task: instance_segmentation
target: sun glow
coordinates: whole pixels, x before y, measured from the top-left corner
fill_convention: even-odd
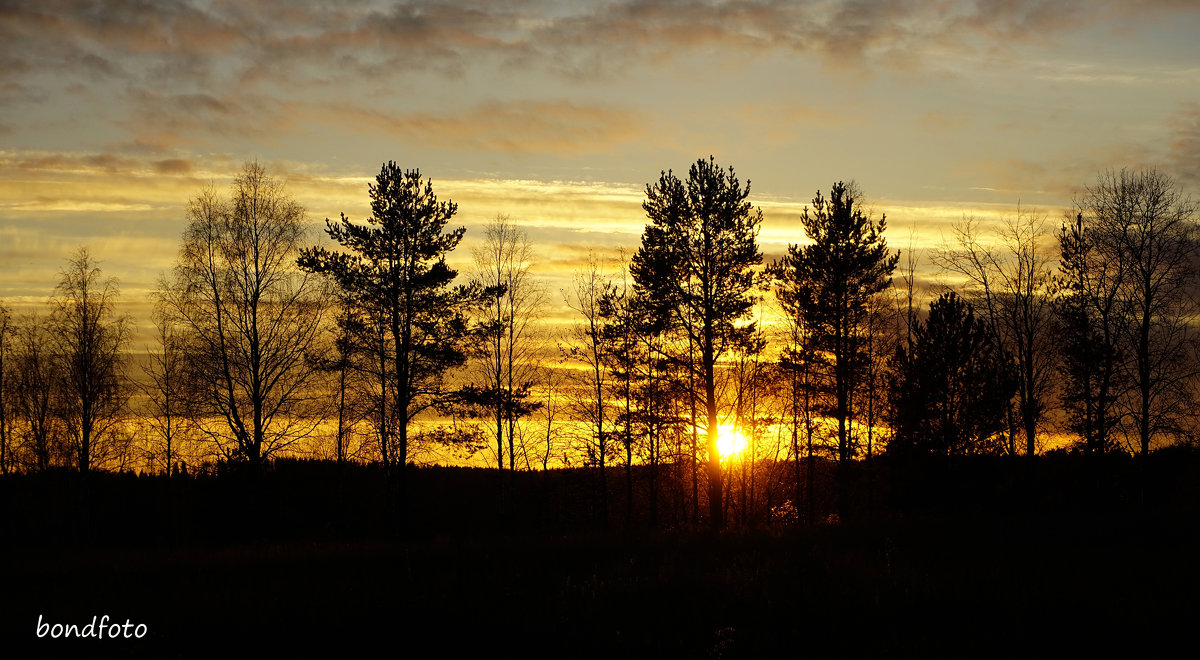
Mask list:
[[[734,425],[722,424],[718,428],[718,436],[717,443],[719,455],[723,460],[741,454],[748,444],[748,440]]]

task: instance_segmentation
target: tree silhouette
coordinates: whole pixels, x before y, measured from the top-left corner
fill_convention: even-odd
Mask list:
[[[1018,379],[1015,418],[1010,424],[1010,452],[1016,452],[1015,437],[1018,426],[1024,433],[1026,454],[1032,456],[1037,450],[1037,429],[1051,403],[1052,380],[1055,373],[1054,333],[1056,328],[1052,307],[1051,289],[1053,282],[1052,252],[1044,247],[1048,232],[1042,217],[1018,207],[1016,216],[1005,221],[999,231],[1000,246],[995,247],[983,235],[977,222],[970,217],[954,227],[957,245],[938,254],[934,259],[942,266],[966,278],[966,288],[983,322],[987,323],[1017,367]]]
[[[898,455],[915,451],[950,457],[989,450],[988,442],[1005,428],[1005,413],[1017,383],[1016,373],[987,325],[977,322],[972,306],[951,291],[931,303],[927,322],[916,322],[911,352],[904,344],[898,347],[894,363],[895,378],[891,387],[892,410],[890,421],[895,434],[888,451]]]
[[[319,337],[324,302],[318,281],[295,269],[295,256],[305,240],[304,211],[261,166],[248,163],[234,181],[228,201],[209,188],[188,203],[188,224],[173,275],[163,286],[163,302],[186,336],[190,410],[197,428],[212,441],[223,458],[257,468],[273,454],[309,435],[318,424],[309,407],[316,368],[305,359]]]
[[[1126,385],[1119,367],[1123,358],[1118,329],[1119,298],[1125,267],[1109,242],[1098,240],[1095,227],[1087,226],[1080,211],[1071,225],[1064,224],[1059,234],[1060,258],[1055,305],[1060,341],[1061,400],[1066,411],[1070,428],[1083,439],[1085,448],[1092,453],[1103,454],[1112,448],[1110,435],[1119,422],[1117,398]]]
[[[779,357],[779,367],[787,378],[788,414],[790,420],[794,486],[793,502],[799,513],[801,501],[807,502],[806,520],[811,523],[815,517],[814,484],[815,461],[814,446],[817,434],[817,419],[818,409],[823,409],[819,402],[824,392],[817,386],[818,372],[826,366],[820,354],[814,348],[816,342],[801,319],[789,314],[785,342]],[[801,471],[801,456],[805,457],[805,470]]]
[[[603,312],[604,300],[615,293],[614,286],[601,274],[599,266],[593,256],[583,270],[576,274],[574,291],[562,292],[567,305],[579,315],[580,320],[571,330],[561,350],[566,358],[581,364],[585,367],[572,372],[575,383],[570,406],[572,417],[584,425],[580,432],[580,444],[589,465],[595,467],[598,480],[599,507],[596,515],[601,526],[605,527],[609,524],[607,468],[613,452],[615,420],[610,411],[609,397],[613,378],[610,367],[612,347]]]
[[[690,359],[688,366],[703,388],[707,438],[707,477],[711,526],[722,528],[722,477],[717,442],[721,403],[717,395],[717,363],[730,347],[745,342],[753,329],[753,324],[739,324],[751,313],[756,275],[752,269],[763,260],[756,241],[763,214],[746,201],[750,193],[749,181],[743,188],[732,169],[722,170],[711,157],[691,165],[686,183],[669,172],[662,173],[657,184],[647,185],[643,207],[651,223],[645,227],[641,245],[632,261],[631,272],[639,291],[660,303],[662,311],[669,312],[699,353],[699,362]]]
[[[9,374],[8,386],[14,415],[14,436],[20,437],[15,450],[16,463],[27,469],[42,471],[66,461],[60,421],[55,414],[60,379],[58,375],[58,361],[54,360],[51,338],[46,322],[35,315],[30,315],[15,327],[13,347],[13,367]]]
[[[376,374],[381,373],[374,357],[378,354],[369,338],[367,313],[344,295],[339,295],[334,323],[328,330],[331,334],[332,350],[327,354],[310,355],[309,359],[329,378],[334,411],[334,461],[340,465],[362,449],[363,443],[352,443],[355,428],[371,416],[372,410],[378,407],[378,397],[373,390],[372,384],[377,382]]]
[[[856,194],[841,181],[833,185],[828,201],[817,191],[811,211],[806,207],[801,220],[812,245],[789,245],[788,254],[771,267],[780,285],[777,295],[786,312],[807,328],[814,349],[825,354],[829,363],[828,381],[833,395],[832,415],[838,427],[839,513],[844,518],[848,512],[848,464],[855,454],[850,429],[855,414],[853,395],[868,364],[866,333],[869,300],[889,286],[900,254],[889,254],[883,234],[887,218],[874,222],[859,208]]]
[[[127,319],[116,316],[117,286],[113,279],[101,279],[101,272],[86,248],[80,248],[69,260],[52,300],[53,310],[49,323],[54,358],[58,364],[56,375],[60,380],[58,410],[68,435],[73,461],[81,472],[86,472],[122,451],[115,427],[121,422],[128,398],[128,384],[123,373],[124,349],[129,335]]]
[[[143,367],[145,378],[139,386],[148,401],[145,414],[151,437],[145,448],[152,469],[161,462],[164,474],[172,475],[172,467],[180,460],[182,443],[188,423],[187,388],[186,377],[187,359],[185,337],[160,299],[153,312],[153,319],[157,343],[156,350],[147,349],[148,361]]]
[[[394,428],[380,426],[383,459],[399,469],[395,470],[402,501],[405,495],[404,473],[409,451],[409,426],[415,415],[445,400],[444,376],[448,370],[465,364],[469,327],[467,315],[470,307],[479,303],[484,292],[478,285],[451,287],[458,272],[446,265],[445,256],[460,243],[466,228],[443,229],[458,210],[454,202],[438,202],[430,181],[423,180],[418,170],[401,170],[394,162],[387,162],[368,189],[373,213],[365,225],[353,223],[342,214],[340,222],[326,221],[326,233],[347,251],[333,251],[320,246],[303,249],[298,263],[303,270],[331,275],[346,297],[372,313],[371,325],[383,331],[378,337],[380,420],[395,419]],[[394,440],[394,456],[387,455]]]
[[[9,374],[12,369],[13,341],[14,327],[12,316],[8,308],[0,303],[0,474],[8,474],[13,467],[13,458],[10,408],[12,403],[9,394]]]
[[[1195,207],[1170,177],[1155,170],[1136,172],[1123,171],[1102,173],[1080,201],[1082,222],[1095,247],[1089,266],[1093,273],[1102,267],[1108,279],[1120,275],[1116,294],[1118,345],[1124,349],[1119,366],[1130,387],[1119,401],[1123,428],[1132,448],[1143,455],[1149,452],[1151,443],[1157,436],[1182,434],[1184,415],[1192,407],[1188,388],[1197,371],[1193,348],[1197,339],[1194,324],[1198,311],[1193,292],[1198,275],[1195,263],[1200,247]]]
[[[534,331],[533,324],[544,302],[541,285],[532,279],[529,270],[533,258],[532,247],[526,235],[507,216],[499,215],[484,227],[483,244],[474,250],[475,277],[490,293],[478,311],[483,341],[477,345],[483,383],[463,390],[472,403],[488,411],[494,422],[498,469],[503,470],[506,438],[509,469],[516,470],[518,422],[542,406],[530,397],[536,374]]]

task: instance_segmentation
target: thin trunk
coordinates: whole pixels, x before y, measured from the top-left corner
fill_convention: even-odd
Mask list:
[[[792,377],[791,407],[792,417],[792,453],[794,469],[794,504],[798,514],[800,504],[802,500],[801,455],[799,441],[799,425],[800,421],[799,400],[799,385],[797,369],[792,368]]]
[[[338,418],[336,456],[336,463],[341,466],[345,460],[345,436],[346,432],[345,425],[346,395],[346,385],[348,365],[348,359],[343,355],[340,365],[339,375],[338,404]]]
[[[722,502],[722,478],[718,445],[718,410],[715,387],[715,368],[712,347],[712,328],[707,326],[705,334],[706,344],[703,348],[702,356],[704,368],[705,399],[707,416],[707,444],[708,458],[707,465],[710,525],[715,530],[719,530],[724,526]]]
[[[699,447],[697,423],[697,400],[694,367],[694,346],[689,337],[689,397],[691,424],[691,451],[690,456],[692,496],[692,521],[694,525],[699,523],[698,512],[699,505],[698,498],[698,451]]]
[[[596,426],[600,488],[600,520],[602,527],[607,528],[609,523],[608,506],[608,494],[606,469],[607,439],[604,432],[604,419],[603,408],[604,404],[603,391],[603,376],[601,360],[601,350],[599,344],[599,329],[595,327],[593,319],[593,328],[592,337],[593,363],[596,391]]]
[[[808,524],[812,525],[815,521],[814,483],[815,460],[813,450],[813,442],[814,430],[812,420],[811,393],[811,365],[806,358],[804,373],[805,377],[804,394],[804,417],[806,434],[807,454],[807,464],[805,478],[806,498],[808,510]]]

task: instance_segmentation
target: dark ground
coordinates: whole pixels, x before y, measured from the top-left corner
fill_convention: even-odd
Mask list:
[[[257,478],[233,475],[170,482],[160,477],[97,475],[87,482],[70,473],[0,477],[0,629],[7,657],[101,656],[196,657],[218,654],[315,656],[468,657],[485,653],[507,657],[756,657],[1078,655],[1124,647],[1142,657],[1181,643],[1194,650],[1200,589],[1199,456],[1181,449],[1140,461],[1119,457],[1098,464],[1078,456],[1041,457],[1035,465],[988,458],[952,467],[876,465],[871,499],[856,500],[860,514],[839,524],[764,523],[715,534],[667,519],[660,530],[648,530],[642,509],[628,531],[623,524],[622,481],[613,479],[612,529],[595,524],[591,479],[573,472],[518,475],[510,507],[524,513],[499,521],[494,471],[441,468],[413,471],[407,539],[393,533],[396,516],[386,479],[374,469],[302,462],[281,463]],[[84,624],[105,613],[118,622],[146,623],[149,633],[141,640],[37,638],[37,621]]]

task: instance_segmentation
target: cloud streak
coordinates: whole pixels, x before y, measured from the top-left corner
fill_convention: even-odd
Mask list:
[[[736,68],[771,57],[815,63],[826,72],[854,71],[860,79],[882,71],[939,71],[969,60],[981,66],[1007,67],[995,53],[1017,58],[1028,43],[1053,48],[1061,37],[1097,26],[1126,27],[1169,14],[1198,15],[1194,6],[1164,1],[1139,4],[1136,13],[1118,1],[1094,2],[860,0],[852,2],[761,0],[634,0],[606,3],[444,1],[299,3],[169,0],[15,0],[0,7],[0,64],[8,74],[0,88],[1,134],[13,135],[42,124],[46,104],[64,109],[84,103],[100,106],[94,115],[78,109],[74,121],[105,122],[119,134],[87,147],[157,154],[162,161],[180,157],[180,149],[210,149],[318,128],[385,131],[419,145],[448,145],[451,149],[543,154],[601,153],[644,138],[646,112],[627,109],[645,104],[609,95],[580,96],[578,90],[635,76],[674,76],[676,66]],[[793,108],[795,125],[846,125],[838,110],[808,103]],[[1038,71],[1049,80],[1123,80],[1134,73],[1098,71],[1081,62],[1078,69]],[[428,94],[449,78],[463,84],[461,94]]]
[[[644,135],[642,118],[630,112],[601,106],[583,106],[564,101],[550,102],[520,101],[516,102],[487,102],[457,113],[420,113],[395,114],[343,105],[320,105],[304,111],[323,121],[342,123],[356,132],[397,137],[414,144],[433,145],[450,149],[512,153],[577,153],[606,151],[615,144],[637,140]]]
[[[832,65],[911,64],[940,53],[1005,49],[1031,42],[1048,43],[1068,33],[1106,22],[1126,26],[1165,12],[1195,12],[1187,3],[1160,2],[1139,3],[1136,11],[1117,1],[1102,2],[1017,0],[997,2],[859,0],[845,3],[744,0],[721,2],[646,0],[609,3],[494,3],[474,1],[381,3],[363,2],[298,4],[120,0],[38,1],[8,3],[0,13],[0,58],[14,74],[44,69],[94,76],[161,78],[165,73],[188,74],[199,87],[223,75],[231,80],[305,79],[309,82],[330,76],[327,65],[358,75],[401,77],[435,67],[454,69],[483,58],[527,64],[534,62],[550,70],[578,74],[687,55],[714,48],[745,54],[775,51],[816,55]]]

